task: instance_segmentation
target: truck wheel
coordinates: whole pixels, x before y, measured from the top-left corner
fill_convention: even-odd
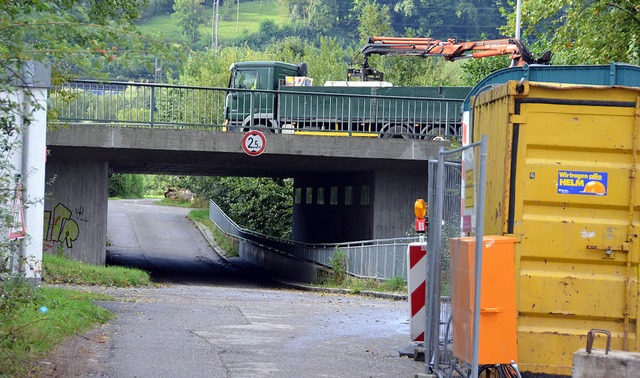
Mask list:
[[[262,120],[261,121],[254,124],[256,128],[257,127],[260,130],[264,132],[274,133],[278,132],[268,121]]]
[[[269,121],[261,120],[255,120],[253,126],[253,130],[258,130],[264,132],[269,132],[274,133],[277,131],[267,122]],[[243,132],[247,132],[251,130],[250,123],[245,123],[243,128]]]
[[[403,125],[396,125],[394,126],[389,126],[382,129],[381,137],[387,139],[413,139],[413,132],[411,128]]]
[[[448,140],[457,136],[456,130],[453,127],[439,124],[435,125],[430,125],[426,126],[421,130],[420,134],[423,139],[432,140]]]

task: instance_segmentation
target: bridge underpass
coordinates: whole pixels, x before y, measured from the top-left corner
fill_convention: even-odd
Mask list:
[[[267,148],[261,156],[249,156],[241,149],[242,134],[200,130],[117,127],[92,124],[72,124],[47,134],[47,144],[49,153],[46,169],[49,195],[45,203],[45,248],[64,252],[80,260],[96,264],[105,264],[107,210],[107,186],[109,174],[116,173],[222,176],[292,177],[294,181],[294,198],[293,221],[293,240],[304,242],[343,242],[357,240],[404,237],[413,222],[413,201],[426,195],[427,160],[436,157],[438,146],[447,142],[400,139],[359,138],[266,134]],[[319,201],[318,192],[324,192],[324,199]]]

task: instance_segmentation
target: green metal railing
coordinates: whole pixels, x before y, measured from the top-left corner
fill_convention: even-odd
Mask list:
[[[172,128],[197,128],[220,129],[224,122],[223,113],[226,90],[221,88],[182,86],[147,83],[103,82],[88,80],[77,80],[56,88],[49,94],[49,103],[57,112],[57,120],[64,122],[88,122],[100,124],[119,124],[125,126],[138,126]]]
[[[76,123],[87,123],[162,128],[193,128],[236,131],[259,129],[284,134],[303,133],[351,135],[428,139],[459,136],[462,98],[444,98],[451,93],[455,97],[461,97],[466,88],[450,87],[399,88],[369,89],[335,89],[330,93],[322,87],[302,88],[287,87],[280,91],[184,86],[151,83],[103,82],[92,80],[77,80],[65,84],[50,91],[49,104],[56,112],[56,119],[61,122]]]

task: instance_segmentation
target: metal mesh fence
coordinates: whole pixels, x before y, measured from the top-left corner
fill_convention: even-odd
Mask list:
[[[473,312],[473,325],[470,330],[466,329],[463,334],[472,331],[472,354],[471,361],[458,361],[451,352],[453,343],[452,336],[453,327],[464,327],[466,323],[452,324],[460,320],[458,315],[452,320],[452,304],[466,308],[480,308],[480,274],[474,274],[473,295],[460,288],[459,281],[455,281],[456,291],[451,290],[450,238],[456,238],[461,236],[460,212],[462,208],[462,195],[461,191],[462,165],[445,161],[445,156],[457,158],[463,152],[480,147],[479,176],[472,189],[478,200],[475,207],[476,226],[475,262],[474,272],[479,271],[482,261],[482,240],[483,236],[487,143],[486,136],[482,135],[482,142],[473,143],[460,148],[446,151],[440,146],[438,153],[438,160],[430,162],[429,171],[429,187],[428,198],[430,209],[433,209],[432,218],[428,228],[429,243],[427,253],[427,271],[425,349],[425,373],[434,373],[438,376],[468,376],[466,372],[462,373],[461,366],[466,370],[470,367],[470,376],[477,377],[478,371],[478,348],[480,311]],[[460,303],[467,300],[465,296],[472,298],[473,303]],[[462,308],[456,307],[455,314],[459,315]],[[463,342],[468,340],[457,340]]]
[[[442,228],[441,243],[439,261],[440,272],[439,277],[428,278],[428,285],[433,285],[436,279],[440,279],[439,314],[437,322],[439,350],[443,351],[439,355],[439,360],[443,362],[451,360],[452,338],[451,316],[450,267],[450,253],[449,238],[460,236],[461,180],[461,163],[455,162],[444,162],[443,212],[441,220],[431,218],[431,222],[442,222]],[[428,207],[432,214],[437,205],[435,200],[436,198],[438,166],[437,161],[430,161],[428,167]],[[428,240],[436,240],[432,235],[428,235]],[[433,232],[433,227],[429,227],[428,232]],[[438,248],[430,248],[430,253]]]
[[[442,231],[441,246],[442,250],[441,259],[441,282],[442,288],[441,293],[444,297],[450,295],[450,280],[449,273],[450,263],[449,238],[460,236],[461,228],[460,222],[461,192],[461,163],[455,162],[445,162],[444,169],[445,167],[443,216],[441,220],[442,224]],[[436,187],[437,161],[430,161],[428,168],[428,197],[427,201],[429,209],[434,209],[436,205],[435,200]]]

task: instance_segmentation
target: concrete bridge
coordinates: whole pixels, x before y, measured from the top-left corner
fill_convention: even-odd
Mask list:
[[[293,177],[294,183],[293,240],[303,242],[340,242],[405,236],[413,224],[413,204],[416,198],[425,198],[427,194],[427,160],[436,158],[438,147],[449,142],[412,139],[386,139],[297,135],[266,133],[266,150],[259,156],[248,156],[242,149],[242,133],[222,132],[214,130],[170,129],[107,126],[98,124],[84,123],[64,126],[47,133],[48,156],[46,165],[47,191],[44,226],[45,249],[63,251],[80,260],[101,265],[105,260],[108,176],[113,173],[156,174],[214,176]]]

